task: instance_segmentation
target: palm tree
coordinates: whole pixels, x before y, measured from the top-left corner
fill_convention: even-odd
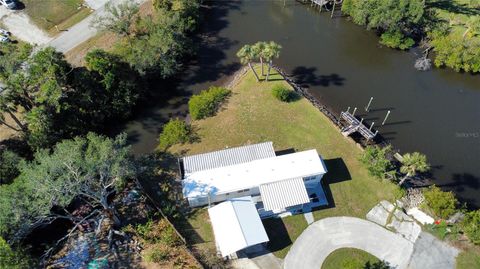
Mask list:
[[[414,176],[419,172],[426,172],[430,170],[430,166],[427,161],[427,159],[425,155],[418,152],[413,152],[415,153],[408,153],[404,155],[402,161],[401,160],[402,165],[400,168],[400,172],[404,173],[406,175],[400,180],[399,185],[402,185],[407,178],[410,177]]]
[[[260,41],[262,42],[258,42],[252,46],[255,53],[259,58],[261,65],[261,76],[264,76],[264,67],[265,51],[267,44],[266,42]]]
[[[479,34],[480,34],[480,17],[476,16],[469,19],[465,24],[465,25],[467,28],[464,33],[463,36],[464,39],[467,35],[467,34],[471,37],[475,36]]]
[[[266,44],[265,49],[263,54],[269,65],[268,68],[266,80],[268,81],[268,80],[273,63],[273,58],[279,58],[281,49],[282,48],[281,45],[278,44],[273,41],[270,41],[270,42]]]
[[[257,80],[258,83],[259,79],[259,78],[257,74],[252,65],[252,61],[254,61],[257,57],[256,51],[254,50],[253,46],[249,45],[245,45],[237,52],[237,56],[242,64],[248,64],[249,68],[250,67],[254,74]]]

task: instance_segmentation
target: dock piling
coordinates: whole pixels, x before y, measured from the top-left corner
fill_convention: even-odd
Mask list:
[[[386,115],[382,123],[382,127],[384,125],[388,118],[391,112],[392,111],[388,110]]]
[[[373,100],[373,97],[371,97],[366,107],[365,106],[365,111],[368,112],[369,112],[369,109],[371,104]]]

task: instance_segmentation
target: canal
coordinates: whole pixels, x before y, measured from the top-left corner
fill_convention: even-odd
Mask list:
[[[264,40],[274,40],[283,46],[281,57],[276,63],[293,76],[317,98],[335,112],[355,107],[360,115],[369,123],[375,122],[374,128],[403,153],[417,151],[427,155],[432,166],[436,184],[447,190],[452,190],[465,202],[478,207],[480,203],[480,75],[461,74],[445,69],[436,69],[425,72],[414,70],[414,60],[419,57],[415,51],[403,52],[382,47],[374,33],[356,25],[344,18],[331,19],[328,13],[321,13],[309,6],[290,0],[284,8],[283,1],[247,1],[213,1],[209,8],[205,8],[205,19],[198,41],[198,56],[195,61],[174,85],[162,87],[162,91],[176,91],[175,96],[164,100],[158,100],[157,104],[143,109],[136,118],[124,126],[136,153],[150,152],[155,148],[162,122],[171,117],[184,117],[189,94],[205,89],[210,85],[221,85],[240,67],[235,53],[244,44]],[[366,113],[364,109],[370,98],[374,97],[370,112]],[[380,125],[388,109],[391,113],[386,125]]]

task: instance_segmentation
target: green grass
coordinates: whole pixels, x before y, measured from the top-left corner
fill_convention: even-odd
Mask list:
[[[327,257],[322,265],[321,269],[358,269],[363,268],[368,263],[372,264],[380,262],[380,260],[374,256],[364,251],[352,248],[342,248],[334,251]]]
[[[303,215],[293,215],[293,216],[282,218],[274,218],[264,219],[263,222],[265,228],[268,236],[270,240],[267,245],[274,255],[278,257],[283,258],[287,255],[291,245],[300,235],[307,227],[308,225]]]
[[[480,7],[475,9],[469,4],[471,0],[452,0],[448,1],[442,0],[431,0],[426,2],[428,2],[428,6],[432,7],[437,13],[439,18],[449,23],[451,31],[451,35],[458,37],[463,35],[467,28],[465,25],[470,18],[474,16],[480,16]],[[478,35],[476,38],[480,38]]]
[[[34,23],[51,34],[57,33],[55,26],[56,24],[60,31],[68,28],[80,21],[90,14],[90,9],[86,8],[82,6],[83,0],[25,0],[21,1],[25,4],[25,10]]]
[[[456,268],[459,269],[473,269],[480,268],[480,250],[478,247],[474,247],[470,246],[469,248],[462,252],[461,252],[457,258],[457,263]]]
[[[332,208],[315,211],[314,215],[317,220],[321,218],[344,215],[364,218],[366,214],[375,204],[384,199],[393,201],[397,187],[392,183],[380,181],[368,175],[367,170],[358,162],[358,157],[361,152],[354,142],[342,136],[337,128],[320,112],[305,99],[301,99],[288,103],[281,102],[271,95],[271,88],[278,84],[290,87],[277,73],[272,76],[273,81],[257,83],[250,71],[232,90],[232,95],[225,106],[213,117],[193,122],[193,126],[201,140],[197,143],[179,146],[175,146],[170,149],[173,153],[182,153],[187,155],[212,151],[220,149],[265,141],[273,141],[276,150],[281,150],[293,148],[296,150],[317,149],[325,160],[329,171],[325,177],[323,182],[331,182],[326,189],[331,191],[333,199]],[[282,241],[272,238],[270,247],[278,257],[284,257],[290,245],[306,227],[306,223],[302,215],[283,219],[277,224],[284,226],[287,233]],[[271,233],[277,232],[281,229],[267,224],[267,229]],[[206,216],[202,225],[208,225],[208,216]]]

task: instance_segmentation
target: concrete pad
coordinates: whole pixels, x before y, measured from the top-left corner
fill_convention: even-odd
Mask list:
[[[389,212],[392,212],[395,208],[395,206],[391,203],[388,201],[384,200],[383,199],[380,203],[381,206]]]
[[[434,223],[434,219],[430,216],[425,213],[419,209],[415,207],[408,210],[407,209],[407,214],[411,216],[417,221],[423,225],[428,224],[432,224]]]
[[[312,213],[310,212],[306,213],[305,212],[304,216],[306,220],[308,225],[309,225],[314,222],[314,218]]]
[[[330,253],[337,249],[344,248],[355,248],[363,250],[373,255],[382,260],[388,261],[393,268],[402,269],[407,268],[408,263],[413,250],[413,243],[407,240],[398,234],[389,231],[369,221],[351,217],[333,217],[317,221],[310,225],[297,239],[292,246],[284,261],[284,269],[313,268],[321,268],[322,263]]]
[[[401,210],[400,209],[396,209],[393,214],[396,219],[400,221],[407,221],[412,222],[414,221],[411,217],[406,214]]]
[[[406,239],[412,242],[414,244],[418,237],[421,232],[421,228],[417,223],[413,222],[402,221],[395,218],[392,218],[392,222],[386,226],[391,229],[392,229],[398,233]]]
[[[378,204],[367,213],[366,218],[371,221],[380,225],[380,226],[384,226],[386,225],[390,214],[382,205]]]
[[[96,10],[100,8],[105,5],[108,0],[84,0],[85,4],[91,8],[92,9]]]
[[[456,258],[459,254],[459,250],[441,241],[430,234],[422,232],[419,237],[415,244],[414,249],[410,263],[408,268],[415,269],[454,269],[456,264]]]

